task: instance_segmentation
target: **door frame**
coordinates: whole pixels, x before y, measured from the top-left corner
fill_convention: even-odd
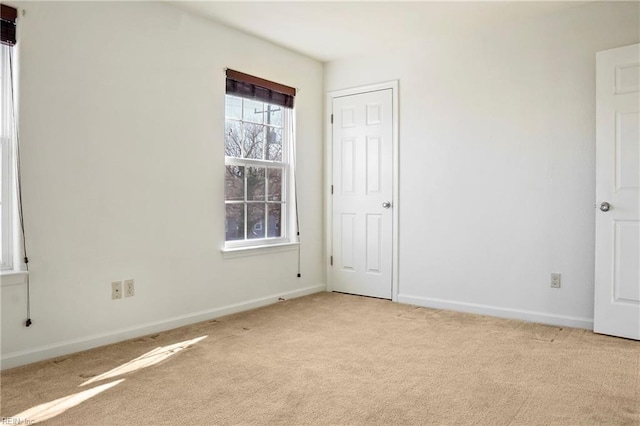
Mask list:
[[[399,219],[399,133],[398,125],[399,121],[398,86],[399,80],[393,80],[379,83],[331,91],[327,93],[325,113],[325,176],[325,234],[326,248],[325,259],[327,283],[327,291],[333,291],[333,281],[332,266],[329,261],[333,251],[333,231],[332,210],[333,206],[331,190],[333,175],[333,130],[331,120],[333,112],[333,102],[335,98],[389,89],[392,89],[392,149],[393,153],[392,164],[392,186],[393,190],[392,205],[392,269],[391,273],[392,281],[392,301],[397,302],[399,283],[398,263]]]

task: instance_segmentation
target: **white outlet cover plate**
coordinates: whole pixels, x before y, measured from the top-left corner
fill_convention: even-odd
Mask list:
[[[112,299],[118,299],[122,298],[122,282],[120,281],[114,281],[116,282],[112,282]]]
[[[130,297],[134,296],[135,292],[135,286],[134,281],[133,279],[129,279],[124,281],[124,296],[126,297]]]

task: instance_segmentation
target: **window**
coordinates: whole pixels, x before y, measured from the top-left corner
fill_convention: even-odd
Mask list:
[[[1,178],[0,193],[0,235],[2,243],[0,247],[0,267],[3,269],[11,269],[12,265],[12,246],[11,242],[12,238],[11,227],[11,184],[12,180],[11,165],[12,144],[11,141],[11,125],[12,118],[10,113],[11,105],[9,67],[9,51],[10,47],[5,45],[0,45],[0,116],[1,120],[0,131],[0,174]]]
[[[13,199],[15,191],[15,183],[13,169],[14,162],[15,126],[14,107],[13,103],[14,93],[13,88],[14,84],[15,68],[13,47],[15,43],[15,23],[18,12],[14,9],[2,4],[1,11],[0,54],[0,182],[0,270],[12,270],[14,266],[13,257],[14,236],[13,227]]]
[[[225,100],[225,201],[226,214],[225,231],[226,247],[258,246],[290,242],[292,233],[290,217],[295,213],[291,211],[292,185],[293,131],[293,96],[285,97],[266,86],[271,83],[236,72],[231,79],[229,69],[227,75],[227,94]],[[244,77],[250,77],[255,80],[249,81]]]

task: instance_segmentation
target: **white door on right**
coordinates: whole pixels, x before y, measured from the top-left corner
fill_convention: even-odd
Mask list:
[[[392,88],[336,97],[332,103],[332,112],[334,119],[332,135],[333,144],[332,181],[334,192],[332,196],[333,256],[334,260],[331,274],[332,290],[342,292],[388,299],[392,299],[392,257],[393,207],[393,102]]]
[[[597,64],[596,83],[596,254],[595,277],[594,332],[640,340],[640,108],[640,43],[630,46],[599,52],[596,57]]]

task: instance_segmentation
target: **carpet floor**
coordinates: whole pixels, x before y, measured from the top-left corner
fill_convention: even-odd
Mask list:
[[[640,342],[599,335],[586,330],[550,326],[404,305],[376,299],[333,293],[320,293],[262,308],[5,371],[0,376],[2,425],[21,419],[53,425],[212,425],[219,424],[346,425],[474,425],[640,425]]]

